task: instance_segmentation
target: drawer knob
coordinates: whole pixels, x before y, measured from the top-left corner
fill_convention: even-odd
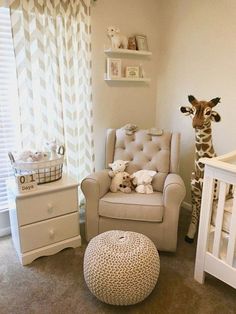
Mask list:
[[[48,207],[47,205],[48,209],[48,213],[52,213],[53,211],[53,204],[52,203],[48,203]]]
[[[55,235],[55,232],[52,228],[49,232],[49,235],[50,239],[53,239]]]

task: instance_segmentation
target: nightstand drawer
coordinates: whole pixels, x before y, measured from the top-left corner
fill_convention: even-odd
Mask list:
[[[79,222],[78,213],[73,213],[45,221],[21,227],[20,229],[21,247],[21,252],[23,253],[64,240],[73,237],[77,236],[79,233]]]
[[[17,200],[18,216],[18,220],[19,226],[21,226],[29,224],[58,216],[77,211],[78,210],[78,206],[77,187],[71,187],[71,188],[43,194],[35,195],[27,195],[27,198],[22,198]]]

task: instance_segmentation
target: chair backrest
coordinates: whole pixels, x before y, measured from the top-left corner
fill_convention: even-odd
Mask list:
[[[108,164],[118,159],[130,161],[125,171],[131,174],[139,170],[145,169],[157,171],[157,175],[153,178],[153,187],[155,191],[163,191],[164,182],[168,173],[178,173],[179,169],[179,159],[180,137],[180,133],[163,132],[163,135],[157,136],[148,134],[147,130],[140,130],[131,135],[126,135],[125,129],[107,129],[106,148],[106,168],[109,168]]]

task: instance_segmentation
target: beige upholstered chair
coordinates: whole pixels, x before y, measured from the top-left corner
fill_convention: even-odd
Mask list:
[[[142,233],[149,237],[155,244],[158,249],[164,251],[175,251],[177,244],[177,234],[179,215],[179,209],[182,201],[185,195],[185,187],[181,178],[178,173],[179,159],[180,133],[175,133],[165,132],[160,136],[149,135],[146,130],[140,130],[132,135],[126,135],[124,129],[109,129],[107,132],[106,147],[106,168],[108,168],[108,164],[118,159],[126,160],[130,161],[125,171],[131,174],[136,171],[143,169],[153,170],[157,171],[152,183],[154,191],[154,194],[139,194],[134,191],[128,195],[122,192],[114,193],[109,192],[109,188],[111,180],[108,175],[108,169],[94,173],[83,180],[81,187],[86,199],[86,238],[88,241],[95,236],[103,232],[114,229],[119,230],[128,230]]]

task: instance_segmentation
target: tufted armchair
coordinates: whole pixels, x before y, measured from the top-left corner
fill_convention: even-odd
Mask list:
[[[177,244],[177,234],[179,215],[179,209],[182,201],[185,195],[185,187],[181,178],[178,173],[179,159],[180,133],[163,132],[160,136],[149,135],[146,130],[140,130],[131,135],[126,135],[125,129],[110,129],[107,131],[106,146],[106,168],[108,168],[108,164],[118,159],[126,160],[130,161],[125,171],[131,174],[142,169],[148,169],[157,171],[152,183],[154,191],[154,194],[140,194],[133,191],[129,195],[121,192],[115,193],[108,192],[111,180],[108,174],[108,169],[93,173],[82,181],[81,187],[86,199],[86,241],[103,232],[114,229],[135,231],[146,235],[153,241],[158,249],[164,251],[175,251]]]

